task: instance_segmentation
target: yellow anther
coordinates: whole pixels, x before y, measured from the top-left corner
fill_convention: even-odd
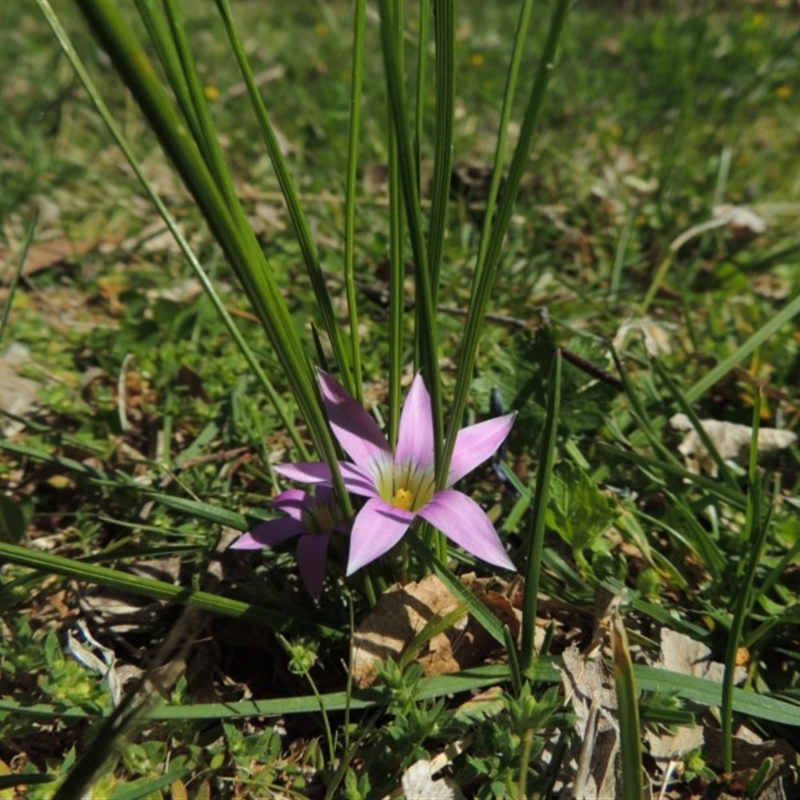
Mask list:
[[[396,492],[391,503],[396,507],[406,511],[410,511],[413,501],[413,493],[406,489],[400,488]]]

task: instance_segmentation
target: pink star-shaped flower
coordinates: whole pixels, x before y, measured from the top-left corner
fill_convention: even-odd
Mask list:
[[[389,551],[399,541],[418,515],[455,543],[488,563],[510,570],[514,568],[491,521],[477,503],[465,494],[451,487],[494,453],[506,438],[513,424],[515,414],[509,414],[462,429],[457,436],[445,488],[435,491],[433,417],[430,397],[420,374],[415,378],[401,413],[397,445],[394,454],[373,418],[328,374],[319,372],[320,386],[332,431],[352,461],[340,464],[345,487],[351,492],[369,499],[356,515],[352,528],[347,576]],[[330,469],[322,462],[285,465],[275,468],[283,476],[300,482],[330,484]]]

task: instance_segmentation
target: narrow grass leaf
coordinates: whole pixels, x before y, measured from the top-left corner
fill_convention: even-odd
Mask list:
[[[355,281],[355,223],[359,138],[361,127],[362,85],[363,79],[366,18],[366,0],[356,0],[353,33],[351,92],[350,97],[350,119],[346,186],[344,276],[349,317],[352,368],[353,373],[352,394],[363,406],[363,380],[361,360],[360,340]]]
[[[350,503],[339,474],[336,450],[321,405],[314,377],[289,313],[287,305],[273,274],[238,201],[231,208],[217,185],[196,144],[189,136],[169,97],[157,77],[144,49],[121,15],[117,3],[95,0],[79,0],[79,7],[139,104],[205,217],[216,239],[226,254],[273,345],[318,449],[332,470],[338,496],[347,514],[351,513]]]
[[[102,98],[65,30],[49,5],[43,0],[40,9],[57,37],[60,45],[116,143],[120,148],[148,197],[156,208],[212,303],[217,313],[261,386],[302,459],[308,459],[308,452],[292,416],[288,412],[283,401],[262,368],[224,304],[214,285],[161,198],[141,168],[131,148]]]
[[[182,765],[170,770],[164,774],[156,777],[140,779],[114,789],[106,800],[138,800],[142,798],[160,797],[160,791],[169,786],[175,781],[187,778],[191,773],[191,769]]]
[[[336,363],[340,370],[343,384],[354,396],[353,378],[347,353],[342,340],[341,329],[334,311],[310,228],[285,159],[242,43],[235,25],[229,0],[217,0],[217,6],[247,89],[249,99],[257,120],[261,134],[286,204],[309,277],[323,324],[331,345]]]
[[[17,288],[27,259],[29,250],[33,241],[37,227],[38,221],[38,212],[34,214],[26,230],[21,252],[16,268],[9,281],[5,305],[0,316],[0,343],[1,343],[6,329]]]
[[[754,333],[728,357],[724,359],[708,372],[706,376],[695,383],[685,394],[686,401],[690,403],[694,402],[704,395],[706,391],[739,365],[800,313],[800,294],[779,311],[766,323]]]
[[[435,45],[435,70],[436,104],[433,177],[431,188],[431,207],[428,234],[428,258],[434,306],[438,301],[438,292],[443,246],[446,227],[446,214],[449,200],[453,157],[453,126],[456,85],[455,76],[455,3],[450,0],[434,0],[433,6]],[[417,84],[418,101],[417,106],[418,118],[422,111],[422,103],[420,97],[424,91],[424,75],[418,75]],[[427,43],[420,33],[420,54],[426,50]],[[417,118],[417,139],[420,135],[421,121]],[[429,10],[423,6],[419,13],[424,14]]]
[[[438,365],[437,325],[428,257],[424,239],[418,180],[413,164],[413,143],[409,125],[400,55],[402,40],[398,35],[401,5],[388,0],[381,0],[379,5],[381,41],[386,77],[392,128],[395,132],[400,180],[416,274],[415,287],[417,311],[416,342],[420,360],[419,364],[426,378],[426,386],[430,394],[433,409],[434,449],[438,488],[443,488],[448,473],[441,465],[443,435],[441,386]]]
[[[768,519],[762,519],[762,489],[757,461],[761,400],[761,393],[757,392],[754,399],[748,477],[747,507],[742,540],[747,545],[741,565],[741,574],[737,576],[735,598],[725,656],[722,691],[722,702],[720,711],[723,758],[723,765],[726,772],[733,770],[733,694],[738,651],[742,641],[745,625],[751,610],[754,584],[768,530]]]
[[[419,0],[417,50],[416,90],[415,94],[416,104],[414,121],[415,125],[414,138],[414,160],[418,185],[422,183],[421,165],[422,161],[422,145],[424,125],[424,109],[427,96],[427,80],[428,46],[430,30],[431,6],[431,0]],[[456,5],[452,1],[451,6]]]
[[[631,798],[644,798],[641,737],[638,701],[639,700],[628,641],[621,615],[617,612],[613,615],[611,629],[611,642],[613,657],[613,670],[618,706],[620,733],[620,749],[622,772],[620,796]]]
[[[569,6],[569,0],[556,0],[553,10],[546,43],[539,62],[501,200],[496,214],[492,216],[491,209],[487,209],[487,217],[492,219],[491,233],[485,249],[482,242],[481,251],[485,253],[483,261],[479,261],[475,271],[462,344],[451,418],[441,459],[440,480],[445,479],[466,403],[489,300],[497,278],[502,247],[511,218],[521,179],[527,167],[537,124]],[[508,82],[504,104],[510,104],[514,99],[507,94],[514,89],[516,75],[512,73],[512,79]],[[527,18],[522,14],[516,40],[521,42],[527,25]],[[519,63],[512,59],[512,69],[519,70]],[[502,170],[502,165],[495,162],[495,174]]]
[[[538,597],[541,582],[542,558],[544,548],[545,526],[551,478],[555,458],[556,442],[561,394],[561,354],[557,349],[552,364],[549,378],[547,411],[542,438],[541,451],[532,503],[533,513],[528,531],[525,561],[525,587],[524,591],[520,665],[523,672],[527,672],[533,663]]]
[[[291,622],[292,626],[315,632],[322,636],[340,640],[345,633],[327,627],[314,621],[293,616],[290,621],[284,612],[270,610],[256,605],[164,582],[127,573],[110,568],[5,543],[0,543],[0,558],[10,563],[122,590],[152,598],[196,607],[200,609],[225,616],[247,620],[279,630],[284,628]]]

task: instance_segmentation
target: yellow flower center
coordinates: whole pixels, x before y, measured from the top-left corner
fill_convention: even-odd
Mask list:
[[[403,510],[407,511],[411,510],[414,497],[412,492],[407,489],[399,488],[396,491],[392,500],[392,505]]]

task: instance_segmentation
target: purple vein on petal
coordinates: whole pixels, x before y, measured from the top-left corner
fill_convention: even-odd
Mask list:
[[[374,497],[378,494],[376,489],[375,482],[372,471],[347,462],[340,462],[339,465],[341,470],[344,483],[348,491],[361,496]]]

